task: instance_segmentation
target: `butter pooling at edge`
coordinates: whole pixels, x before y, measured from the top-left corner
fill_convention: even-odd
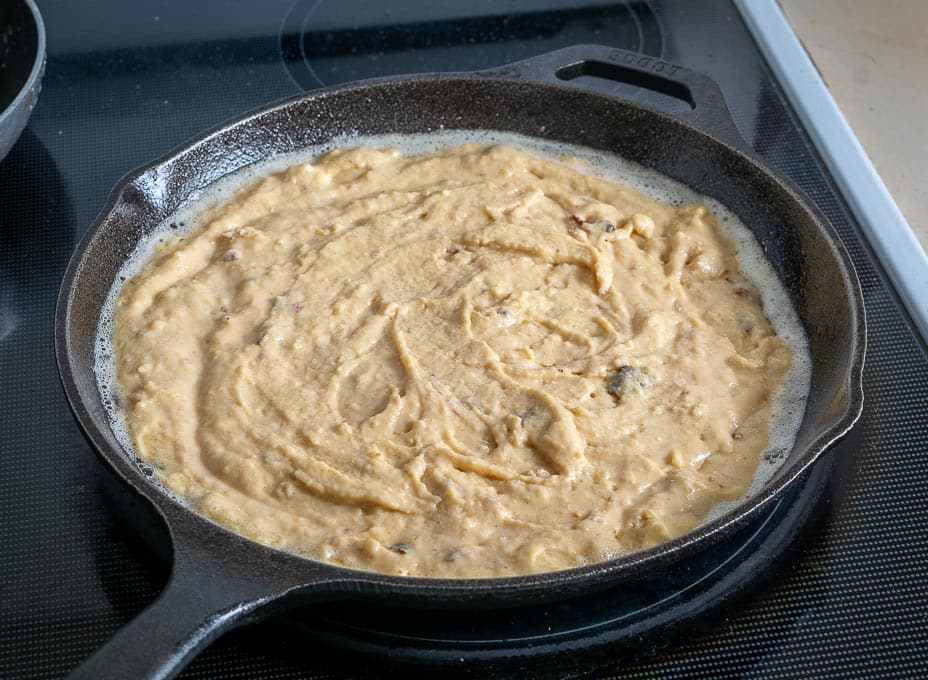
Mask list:
[[[464,133],[456,132],[422,136],[337,139],[327,146],[340,147],[355,146],[396,147],[409,154],[457,145],[462,142],[503,143],[528,149],[534,154],[557,158],[567,155],[583,158],[579,168],[588,174],[602,173],[605,178],[618,181],[666,204],[699,203],[708,204],[720,221],[720,230],[735,243],[740,267],[757,286],[766,314],[777,333],[791,350],[793,363],[774,395],[766,457],[777,460],[768,453],[790,448],[803,412],[808,386],[809,360],[804,335],[786,294],[763,255],[752,234],[729,212],[715,202],[657,174],[612,156],[574,147],[542,143],[522,137],[492,133]],[[308,161],[326,150],[320,148],[270,161],[221,181],[218,187],[204,193],[175,215],[143,245],[121,273],[128,278],[135,274],[150,257],[159,240],[176,234],[178,230],[170,228],[182,222],[185,233],[193,233],[198,227],[196,216],[205,205],[222,203],[237,189],[259,177],[301,161]],[[121,411],[107,395],[114,393],[113,364],[105,355],[110,354],[111,316],[104,316],[101,323],[96,355],[101,387],[117,436],[128,451],[134,451]],[[776,468],[775,462],[758,465],[752,489],[759,487]],[[117,285],[111,292],[106,309],[110,315],[119,289]],[[721,503],[710,513],[710,517],[724,511],[727,504]],[[570,465],[553,473],[570,474]],[[487,574],[438,573],[437,575],[483,575]],[[507,575],[508,571],[492,571],[493,575]],[[559,443],[566,441],[560,435],[555,439]],[[372,565],[353,564],[365,568]],[[394,570],[388,565],[383,570]],[[327,558],[324,554],[313,556]]]

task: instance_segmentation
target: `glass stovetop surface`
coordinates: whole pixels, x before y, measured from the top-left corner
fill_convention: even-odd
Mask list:
[[[101,494],[100,465],[73,422],[59,384],[53,356],[53,311],[60,279],[72,250],[121,176],[228,118],[303,90],[369,77],[406,73],[483,69],[577,43],[601,43],[661,56],[708,74],[719,83],[741,133],[771,167],[794,180],[836,225],[862,279],[869,325],[865,416],[840,454],[813,537],[792,550],[761,586],[676,639],[644,639],[633,656],[606,651],[551,673],[625,677],[924,677],[928,672],[928,361],[924,350],[782,96],[733,6],[724,0],[645,2],[357,2],[350,0],[223,0],[123,2],[118,0],[40,0],[48,35],[48,60],[43,89],[28,129],[0,167],[0,641],[0,676],[54,678],[73,668],[155,598],[165,576],[124,535]],[[355,664],[325,641],[279,634],[268,626],[250,626],[224,636],[183,672],[186,678],[270,678],[378,676],[376,666]],[[614,93],[648,102],[649,93],[616,84]],[[458,669],[479,678],[480,666]]]

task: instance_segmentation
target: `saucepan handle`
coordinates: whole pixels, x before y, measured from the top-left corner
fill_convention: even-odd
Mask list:
[[[288,574],[287,569],[277,570],[272,562],[243,554],[234,548],[245,539],[232,537],[232,545],[203,547],[202,535],[191,538],[173,530],[174,562],[170,579],[158,598],[68,676],[73,680],[164,680],[175,677],[200,651],[223,633],[239,625],[257,620],[274,611],[293,605],[295,600],[301,603],[323,598],[324,585],[329,582],[322,567],[319,574],[303,571],[298,574]]]
[[[699,128],[742,150],[749,148],[737,129],[717,83],[705,75],[659,58],[643,54],[600,45],[578,45],[547,53],[485,72],[489,75],[586,87],[597,90],[596,80],[619,82],[644,88],[685,102],[690,109],[682,111],[677,107],[662,107],[664,112]],[[572,82],[583,76],[588,76],[593,78],[580,82]]]

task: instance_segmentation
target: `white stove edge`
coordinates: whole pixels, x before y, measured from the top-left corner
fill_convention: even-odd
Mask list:
[[[827,88],[776,0],[734,0],[735,4],[819,152],[915,323],[924,341],[928,343],[928,258]]]

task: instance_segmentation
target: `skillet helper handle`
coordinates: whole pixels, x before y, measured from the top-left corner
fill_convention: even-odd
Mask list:
[[[290,574],[285,567],[277,569],[271,554],[269,560],[255,559],[233,548],[212,545],[206,552],[196,540],[188,540],[182,532],[172,531],[174,562],[168,583],[155,601],[116,633],[114,637],[85,661],[68,677],[72,680],[166,680],[174,677],[206,646],[225,632],[239,625],[254,621],[271,612],[285,596],[299,594],[303,600],[318,599],[317,586],[327,580],[325,576],[305,570],[300,574]],[[245,541],[233,536],[232,543]]]
[[[742,150],[751,150],[737,129],[717,83],[703,74],[653,56],[600,45],[577,45],[540,55],[487,72],[487,74],[563,85],[570,84],[581,76],[634,85],[678,99],[689,105],[689,111],[663,109],[663,112],[709,133],[723,141]],[[572,85],[597,90],[594,80]]]

